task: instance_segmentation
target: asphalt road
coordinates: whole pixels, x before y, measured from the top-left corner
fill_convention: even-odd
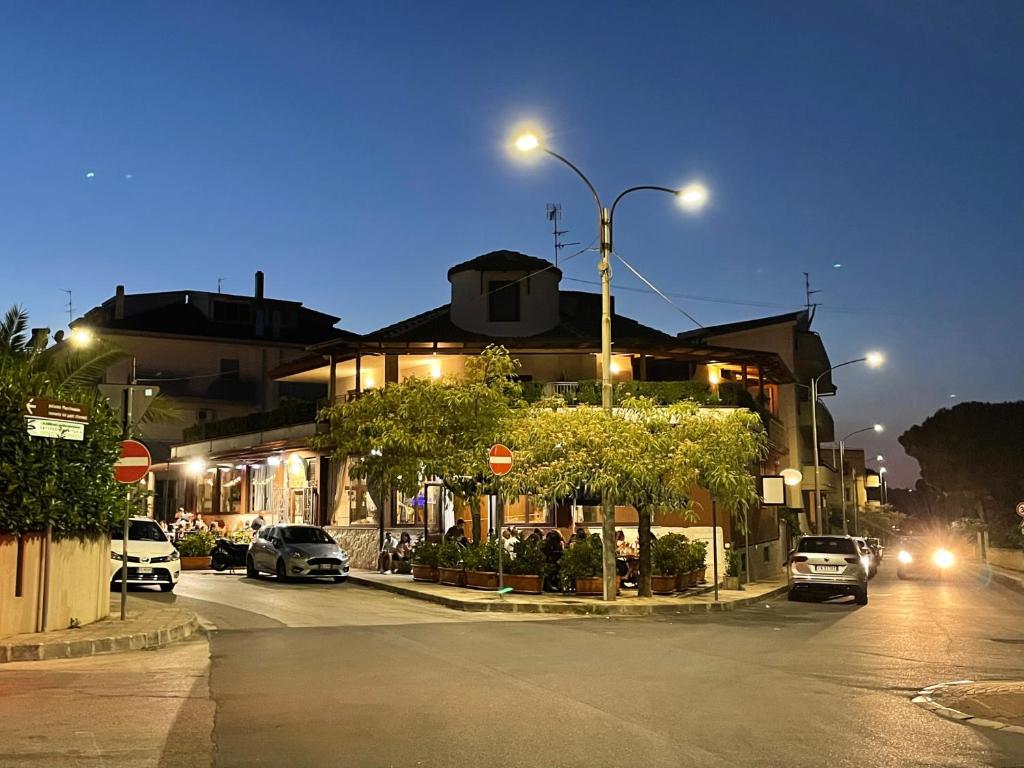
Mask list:
[[[909,703],[912,694],[929,683],[958,679],[1024,679],[1024,596],[970,577],[947,583],[897,581],[884,566],[864,608],[847,601],[789,603],[783,599],[727,614],[683,617],[534,619],[460,613],[351,585],[251,583],[236,577],[188,574],[176,594],[145,596],[154,600],[174,599],[199,611],[212,626],[207,661],[202,640],[158,652],[0,669],[0,765],[389,766],[484,768],[504,766],[857,766],[1024,766],[1024,738],[945,721]],[[175,704],[144,716],[147,750],[119,751],[104,732],[104,682],[112,687],[125,666],[139,676],[149,664],[156,674],[146,691],[113,700],[115,707],[145,706],[164,690]],[[90,730],[94,753],[79,749],[73,761],[48,762],[72,747],[54,739],[31,760],[22,728],[5,744],[4,727],[59,700],[65,731]],[[49,725],[62,738],[60,721]]]

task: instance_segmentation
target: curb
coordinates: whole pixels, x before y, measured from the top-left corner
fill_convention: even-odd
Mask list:
[[[1024,579],[1011,576],[997,571],[989,567],[988,574],[993,582],[999,584],[1019,593],[1024,593]]]
[[[492,602],[466,601],[409,588],[400,584],[381,582],[350,574],[348,581],[362,586],[377,589],[467,612],[484,612],[538,614],[642,616],[658,614],[668,614],[672,615],[718,613],[764,601],[785,593],[789,587],[783,585],[762,594],[718,603],[690,603],[675,605],[635,605],[598,602],[578,605],[561,603],[524,603],[508,602],[498,599]]]
[[[922,689],[918,694],[911,699],[913,703],[942,717],[967,724],[997,730],[1004,732],[1024,735],[1024,727],[1011,725],[998,721],[977,717],[943,705],[934,700],[931,695],[939,690],[954,686],[972,684],[974,680],[960,680],[935,684]]]
[[[196,614],[189,613],[180,621],[157,630],[135,632],[127,634],[80,640],[54,640],[35,643],[0,643],[0,663],[78,658],[111,653],[160,648],[174,642],[186,639],[198,630],[200,626]]]

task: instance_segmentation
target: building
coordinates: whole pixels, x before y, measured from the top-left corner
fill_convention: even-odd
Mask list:
[[[600,295],[560,289],[561,272],[548,261],[510,251],[494,251],[450,268],[451,302],[361,336],[339,338],[311,346],[306,355],[281,364],[271,374],[279,385],[324,386],[330,398],[345,398],[413,376],[432,377],[461,374],[466,359],[492,344],[502,344],[521,364],[521,379],[528,394],[558,393],[572,400],[594,390],[600,377]],[[258,513],[269,519],[306,520],[326,525],[353,554],[355,565],[371,565],[385,531],[438,534],[454,523],[457,503],[438,485],[428,482],[414,499],[386,498],[347,475],[347,469],[308,449],[305,442],[318,428],[312,421],[284,424],[271,412],[266,423],[244,433],[223,433],[217,424],[208,424],[199,439],[174,447],[173,459],[192,470],[193,483],[213,484],[220,506],[210,510],[213,515],[235,515],[233,507],[224,505],[225,487],[241,489],[241,515],[227,521],[243,524]],[[612,320],[614,347],[612,374],[614,381],[686,381],[717,392],[723,399],[759,410],[768,430],[772,452],[761,471],[772,475],[786,467],[787,429],[779,412],[781,388],[794,386],[794,374],[779,353],[681,339],[615,313]],[[599,508],[583,503],[550,508],[523,499],[504,508],[506,525],[570,528],[577,523],[597,523]],[[781,560],[780,528],[776,510],[765,508],[750,521],[756,534],[757,563],[773,570]],[[655,518],[655,526],[674,528],[686,524],[681,516],[669,513]],[[710,500],[697,494],[702,516],[693,530],[710,525]],[[637,524],[633,508],[618,508],[615,517],[627,529]],[[727,519],[721,521],[729,538],[742,541]]]
[[[166,471],[171,445],[181,442],[190,429],[206,423],[239,417],[274,408],[289,400],[312,402],[327,395],[324,385],[276,382],[268,374],[274,368],[302,356],[309,345],[352,336],[334,326],[340,318],[304,307],[300,302],[265,297],[263,272],[257,271],[252,295],[239,295],[190,290],[129,294],[119,284],[114,295],[72,323],[72,329],[85,328],[126,351],[130,356],[106,370],[104,383],[124,385],[130,381],[158,387],[179,418],[171,422],[144,424],[141,434],[153,455],[156,469],[151,488],[156,492],[154,511],[163,516],[185,501],[182,485]]]

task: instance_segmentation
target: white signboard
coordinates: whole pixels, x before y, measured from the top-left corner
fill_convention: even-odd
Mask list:
[[[30,436],[80,441],[84,439],[85,424],[81,423],[37,417],[26,417],[27,430]]]
[[[786,502],[785,481],[783,476],[761,476],[762,504],[766,506],[785,506]]]

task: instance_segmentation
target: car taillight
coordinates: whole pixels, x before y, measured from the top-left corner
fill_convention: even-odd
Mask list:
[[[852,564],[856,564],[860,562],[860,559],[856,557],[846,557],[844,558],[846,562]]]
[[[808,561],[808,557],[804,556],[794,556],[792,559],[793,562],[806,562]]]

